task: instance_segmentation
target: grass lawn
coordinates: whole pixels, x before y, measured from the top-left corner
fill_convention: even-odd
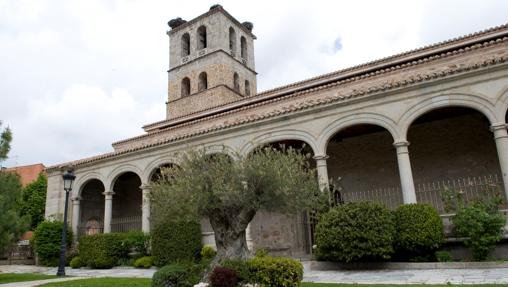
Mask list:
[[[12,273],[0,273],[0,284],[16,282],[29,281],[30,281],[55,278],[57,276],[53,275],[36,274],[32,273],[18,273],[20,274]]]
[[[151,280],[146,278],[94,278],[92,279],[84,279],[64,282],[41,285],[41,287],[108,287],[112,286],[133,287],[149,287]],[[339,284],[317,283],[302,283],[301,287],[406,287],[404,286],[413,287],[449,287],[455,285],[424,285],[420,284],[402,285],[393,285],[371,284]],[[468,287],[474,286],[477,287],[508,287],[508,284],[492,284],[490,285],[468,285]]]
[[[405,285],[401,284],[344,284],[322,283],[302,283],[301,287],[439,287],[462,286],[466,285],[454,285],[440,284],[442,285],[434,284],[409,284]],[[508,284],[485,284],[481,285],[469,284],[466,286],[471,287],[473,286],[478,287],[508,287]]]
[[[112,286],[133,287],[149,287],[151,284],[151,279],[147,278],[100,278],[82,279],[63,282],[55,283],[50,283],[39,286],[50,287],[108,287]]]

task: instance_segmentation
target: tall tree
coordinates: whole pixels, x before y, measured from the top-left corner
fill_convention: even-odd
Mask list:
[[[0,253],[3,254],[19,237],[28,227],[28,216],[19,216],[18,203],[22,194],[22,190],[19,177],[16,173],[10,172],[4,172],[0,171]]]
[[[7,159],[7,156],[10,149],[10,143],[12,140],[12,133],[8,126],[5,130],[1,130],[2,123],[0,120],[0,163],[6,159]]]
[[[164,218],[192,219],[208,217],[214,231],[218,254],[217,260],[228,258],[244,259],[250,257],[246,241],[246,228],[259,210],[275,211],[283,213],[293,213],[322,206],[327,200],[319,190],[315,170],[310,167],[308,157],[293,149],[279,151],[272,148],[262,148],[246,156],[237,156],[236,161],[225,155],[208,156],[203,152],[190,152],[182,156],[183,160],[179,166],[164,170],[162,178],[153,188],[152,201],[154,206],[153,217],[155,223]]]
[[[19,235],[27,229],[28,217],[19,215],[19,203],[22,193],[21,183],[19,177],[16,173],[0,171],[0,253],[3,254],[10,246],[13,242],[19,238]],[[12,139],[12,134],[9,128],[7,128],[0,132],[0,162],[6,159],[10,148],[10,143]],[[1,120],[0,122],[0,129],[1,127]]]
[[[47,187],[47,179],[44,173],[40,173],[35,181],[32,182],[23,188],[21,206],[20,211],[21,215],[28,215],[31,221],[30,225],[32,230],[34,230],[40,222],[44,221],[45,208]]]

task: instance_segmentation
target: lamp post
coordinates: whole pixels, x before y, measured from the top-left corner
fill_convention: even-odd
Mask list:
[[[61,239],[61,246],[59,262],[58,270],[56,276],[65,276],[65,257],[67,238],[66,240],[67,234],[67,224],[68,202],[69,193],[72,189],[72,184],[76,177],[72,170],[67,170],[62,176],[63,178],[65,194],[64,215],[62,232]]]

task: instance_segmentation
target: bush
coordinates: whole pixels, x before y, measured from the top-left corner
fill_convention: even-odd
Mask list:
[[[436,249],[438,249],[444,240],[443,223],[438,213],[431,205],[425,204],[406,204],[398,207],[394,213],[394,219],[396,234],[394,244],[395,250],[399,259],[406,260],[410,260],[418,257],[433,256]]]
[[[201,231],[199,222],[195,221],[171,221],[167,220],[167,221],[157,223],[152,232],[152,254],[154,258],[154,264],[157,266],[163,266],[172,263],[184,260],[193,261],[198,258],[201,250]]]
[[[301,263],[294,259],[288,258],[264,256],[262,257],[256,257],[248,261],[250,273],[251,274],[250,283],[256,283],[262,286],[280,287],[295,286],[300,286],[300,283],[303,278],[303,267]]]
[[[168,265],[161,268],[153,274],[151,287],[166,287],[170,286],[185,287],[189,287],[193,286],[199,282],[200,278],[196,271],[196,266],[191,263],[175,263]]]
[[[83,265],[81,260],[79,256],[75,256],[70,262],[70,264],[69,264],[71,268],[75,269],[77,268],[81,268]]]
[[[220,263],[220,266],[226,268],[234,270],[236,274],[238,281],[243,283],[247,283],[251,282],[252,274],[251,276],[249,261],[238,259],[234,259],[236,260],[225,260]]]
[[[235,271],[231,269],[222,267],[215,267],[210,276],[210,281],[211,287],[232,287],[236,286],[238,280]]]
[[[453,261],[453,259],[451,253],[448,251],[437,251],[436,253],[435,251],[435,256],[438,262],[449,262]]]
[[[393,251],[393,243],[395,235],[395,230],[392,213],[385,207],[379,203],[371,202],[357,202],[355,203],[348,203],[335,207],[321,217],[316,228],[316,233],[317,255],[318,259],[343,262],[366,261],[373,261],[385,259],[389,259]]]
[[[81,237],[79,243],[79,253],[83,264],[89,267],[103,269],[111,268],[117,265],[119,259],[126,258],[129,251],[128,247],[123,243],[127,235],[120,233],[108,233],[106,234],[98,234]]]
[[[130,231],[125,234],[125,238],[123,243],[129,251],[134,253],[139,254],[139,257],[146,256],[150,255],[150,235],[147,234],[141,231]]]
[[[465,237],[464,243],[467,248],[471,250],[472,254],[474,260],[479,261],[485,260],[493,246],[501,239],[503,227],[505,223],[506,219],[497,209],[497,206],[481,202],[477,202],[466,206],[460,207],[455,215],[452,219],[456,234],[461,237]]]
[[[42,221],[37,227],[34,233],[33,240],[34,247],[35,251],[38,255],[40,264],[46,266],[57,266],[59,260],[61,244],[61,239],[63,223],[62,221]],[[69,227],[67,229],[67,246],[70,246],[72,242],[72,233]]]
[[[202,258],[209,259],[211,259],[215,257],[217,253],[213,247],[209,245],[205,245],[201,250],[200,254]]]
[[[136,259],[133,265],[137,268],[150,268],[153,264],[153,258],[150,256],[146,256]]]

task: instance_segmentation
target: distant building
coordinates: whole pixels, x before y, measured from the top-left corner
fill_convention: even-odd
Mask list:
[[[39,174],[45,170],[45,166],[43,164],[39,163],[37,164],[22,166],[7,168],[3,169],[3,171],[10,172],[16,172],[20,177],[21,183],[23,187],[35,180],[36,180]]]

